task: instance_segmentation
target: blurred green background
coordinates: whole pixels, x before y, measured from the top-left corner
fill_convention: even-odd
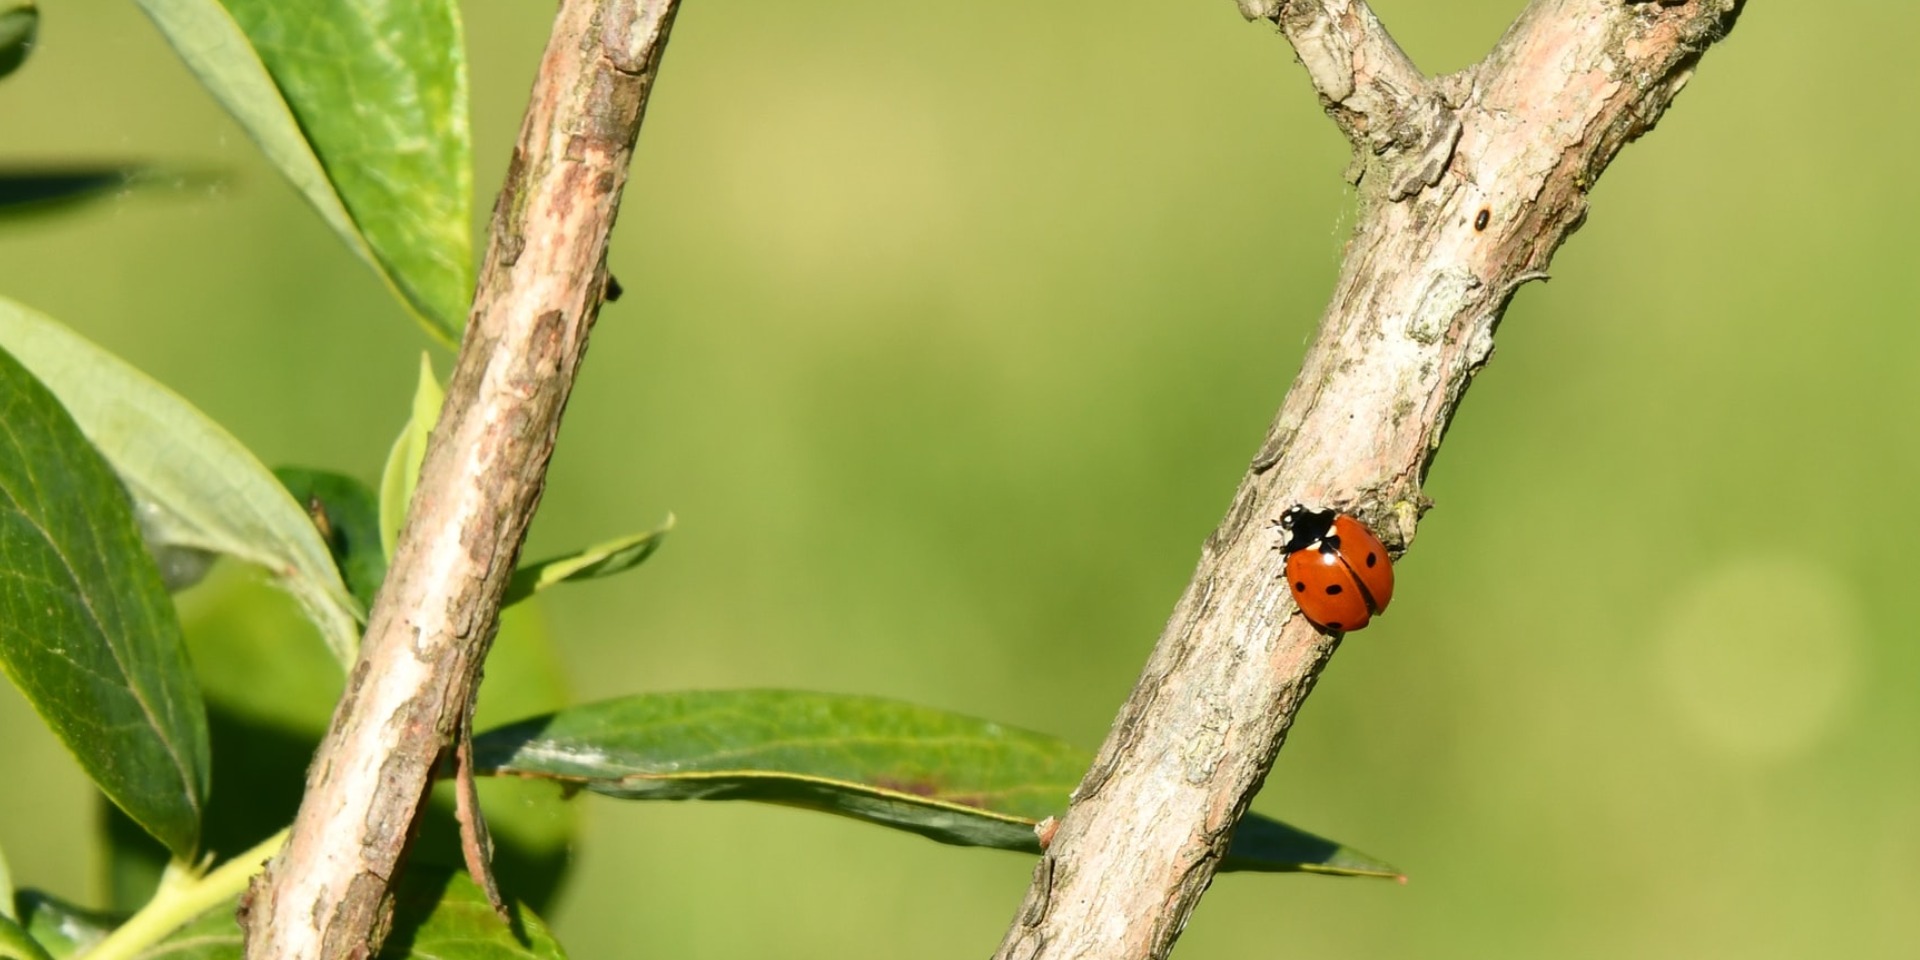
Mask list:
[[[645,690],[765,685],[892,695],[1099,743],[1292,376],[1329,289],[1352,216],[1343,145],[1279,36],[1241,21],[1232,3],[686,3],[649,115],[610,261],[627,294],[602,315],[529,550],[537,556],[680,516],[664,550],[638,574],[552,593],[543,608],[579,699]],[[1594,193],[1590,222],[1517,302],[1430,479],[1433,499],[1391,614],[1344,645],[1298,725],[1257,808],[1395,862],[1411,884],[1264,876],[1223,876],[1191,922],[1180,957],[1911,957],[1920,941],[1920,658],[1915,637],[1920,310],[1911,170],[1920,105],[1908,45],[1920,8],[1846,0],[1806,13],[1755,3],[1653,134],[1628,148]],[[66,322],[170,384],[273,463],[330,467],[372,480],[403,418],[424,336],[203,92],[130,3],[47,3],[38,52],[0,88],[0,163],[121,159],[227,172],[223,184],[126,193],[65,214],[0,224],[0,291]],[[575,957],[981,957],[995,945],[1028,881],[1025,857],[939,845],[848,821],[753,805],[626,805],[584,797],[575,876],[553,919]],[[0,839],[19,882],[88,901],[101,895],[90,788],[10,688],[0,689]],[[554,5],[498,1],[467,4],[481,213],[499,181]],[[1376,9],[1426,71],[1452,71],[1484,54],[1521,3],[1379,1]],[[235,576],[181,597],[190,622],[219,605]]]

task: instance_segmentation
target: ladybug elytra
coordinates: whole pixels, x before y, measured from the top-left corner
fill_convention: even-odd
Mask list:
[[[1329,510],[1318,512],[1297,504],[1286,510],[1275,527],[1289,538],[1282,546],[1285,556],[1285,577],[1299,609],[1315,624],[1332,632],[1348,632],[1366,627],[1374,615],[1383,612],[1391,601],[1394,583],[1391,560],[1383,544],[1360,522],[1348,515]]]

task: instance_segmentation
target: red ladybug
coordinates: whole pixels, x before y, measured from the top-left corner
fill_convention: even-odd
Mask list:
[[[1394,583],[1391,561],[1384,546],[1366,527],[1352,517],[1332,511],[1314,511],[1297,504],[1289,508],[1276,523],[1277,529],[1289,537],[1284,545],[1286,578],[1298,607],[1314,623],[1332,632],[1354,631],[1367,626],[1373,615],[1383,612],[1391,601]]]

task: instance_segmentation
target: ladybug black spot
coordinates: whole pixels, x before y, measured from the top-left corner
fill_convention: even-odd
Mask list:
[[[1294,585],[1295,592],[1304,592],[1306,585],[1302,581],[1297,581]]]
[[[1343,588],[1338,584],[1330,584],[1325,589],[1326,594],[1330,596],[1341,594]]]
[[[1342,624],[1335,622],[1324,624],[1326,629],[1337,632],[1343,630]]]
[[[1375,566],[1377,562],[1377,555],[1373,552],[1368,552],[1365,562],[1367,567],[1371,568]]]

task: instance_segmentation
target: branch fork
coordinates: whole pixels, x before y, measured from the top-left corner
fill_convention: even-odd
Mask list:
[[[1294,719],[1340,641],[1297,616],[1266,521],[1295,503],[1339,509],[1363,520],[1397,553],[1407,547],[1428,504],[1421,485],[1468,384],[1492,355],[1494,331],[1515,288],[1541,272],[1586,214],[1586,192],[1623,145],[1651,128],[1692,72],[1701,54],[1732,27],[1743,0],[1628,3],[1623,0],[1535,0],[1479,65],[1438,81],[1422,75],[1362,0],[1237,0],[1244,16],[1274,22],[1291,43],[1330,116],[1354,145],[1361,209],[1333,295],[1297,378],[1143,671],[1036,867],[1032,884],[996,955],[1000,958],[1159,958],[1167,955],[1212,878],[1238,820],[1264,781]]]

